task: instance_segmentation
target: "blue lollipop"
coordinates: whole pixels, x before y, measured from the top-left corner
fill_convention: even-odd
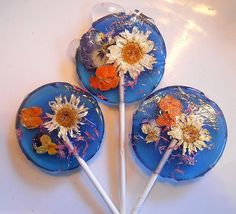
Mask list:
[[[106,103],[111,104],[119,104],[120,114],[120,141],[121,183],[121,213],[125,213],[125,195],[126,191],[125,176],[125,103],[131,103],[142,99],[153,91],[159,83],[163,75],[166,55],[166,50],[164,41],[159,31],[152,20],[137,10],[129,14],[120,11],[107,15],[94,22],[89,30],[81,38],[79,47],[76,54],[76,66],[79,77],[86,89],[94,95]]]
[[[166,49],[164,41],[158,29],[153,23],[151,19],[142,14],[138,11],[130,14],[122,12],[108,15],[92,23],[92,27],[83,35],[80,41],[80,45],[77,51],[76,58],[76,62],[77,72],[85,88],[95,96],[109,104],[119,104],[120,100],[118,84],[114,87],[110,82],[110,89],[102,88],[102,77],[101,77],[95,73],[96,69],[101,66],[107,64],[113,64],[121,78],[124,75],[124,84],[119,84],[124,86],[125,93],[124,102],[127,103],[131,103],[142,99],[153,91],[159,83],[163,75],[166,55]],[[95,76],[99,77],[96,79],[101,82],[101,84],[96,86],[91,83],[91,78]]]
[[[29,94],[22,103],[18,111],[16,119],[16,129],[18,141],[21,148],[26,157],[40,168],[51,173],[59,173],[73,170],[79,166],[83,168],[107,204],[114,213],[119,213],[117,209],[108,196],[88,166],[86,162],[93,157],[100,147],[104,132],[104,119],[100,108],[96,100],[88,93],[78,88],[67,83],[56,82],[41,86]]]
[[[132,213],[136,213],[142,205],[158,176],[180,180],[188,180],[196,178],[203,175],[211,169],[217,162],[221,156],[224,150],[227,138],[227,126],[222,112],[216,103],[209,99],[201,92],[193,88],[181,86],[171,86],[157,91],[148,97],[141,105],[134,115],[133,119],[132,138],[131,142],[135,153],[140,161],[149,169],[154,172],[153,173],[144,191],[137,202]]]

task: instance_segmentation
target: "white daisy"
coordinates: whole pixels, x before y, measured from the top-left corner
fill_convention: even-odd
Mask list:
[[[204,142],[208,142],[212,139],[208,130],[202,128],[203,124],[203,119],[200,117],[196,115],[191,114],[189,115],[182,114],[182,115],[176,117],[176,123],[175,125],[171,127],[171,131],[168,132],[168,136],[169,135],[173,138],[178,140],[177,146],[178,144],[178,146],[182,145],[182,153],[184,156],[187,150],[189,155],[192,154],[198,150],[203,150],[203,149],[208,146]]]
[[[152,64],[156,63],[156,59],[152,56],[147,53],[152,51],[154,47],[154,42],[147,39],[151,32],[147,31],[146,33],[139,31],[137,27],[134,27],[131,34],[128,30],[126,30],[115,37],[116,44],[112,45],[107,49],[111,52],[107,54],[108,59],[107,63],[113,63],[117,67],[117,71],[122,75],[128,72],[132,79],[136,79],[141,72],[144,71],[144,68],[151,69],[153,68]]]
[[[55,101],[50,101],[49,104],[54,114],[46,114],[51,120],[44,123],[44,127],[48,129],[49,132],[54,131],[52,130],[58,129],[58,137],[61,138],[61,137],[65,140],[68,135],[73,138],[80,134],[79,125],[79,124],[83,124],[81,121],[83,117],[85,117],[88,113],[88,108],[84,107],[84,104],[78,106],[80,102],[80,98],[75,98],[77,97],[73,94],[72,93],[69,103],[66,96],[64,96],[64,102],[61,95],[55,98]]]
[[[161,130],[158,126],[155,121],[152,121],[142,124],[141,129],[143,133],[147,135],[145,139],[146,141],[146,143],[157,142],[158,142],[160,138],[160,134]]]

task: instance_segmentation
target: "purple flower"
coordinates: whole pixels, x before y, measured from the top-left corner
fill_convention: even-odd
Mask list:
[[[94,30],[96,29],[91,28],[88,32],[83,35],[80,41],[80,46],[78,50],[76,51],[79,51],[79,56],[83,65],[88,69],[94,69],[103,65],[106,64],[108,58],[107,58],[106,54],[109,52],[108,47],[113,44],[114,44],[114,41],[111,37],[107,37],[106,35],[101,32]]]

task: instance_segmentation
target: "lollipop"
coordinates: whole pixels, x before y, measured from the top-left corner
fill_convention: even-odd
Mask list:
[[[193,88],[181,86],[171,86],[157,91],[147,98],[141,105],[134,115],[133,119],[132,136],[132,145],[135,153],[140,161],[149,169],[153,172],[143,192],[136,203],[132,213],[138,212],[155,182],[158,176],[180,180],[188,180],[196,178],[203,175],[207,172],[217,163],[223,152],[227,138],[227,129],[225,120],[222,112],[215,102],[210,100],[201,92]]]
[[[114,13],[101,18],[93,23],[91,28],[83,35],[80,41],[80,45],[77,51],[76,58],[77,71],[81,81],[87,90],[100,99],[109,104],[119,104],[120,114],[120,156],[121,178],[121,213],[125,213],[125,192],[126,192],[125,177],[125,103],[131,103],[142,99],[154,90],[163,76],[166,54],[165,44],[162,37],[158,29],[149,18],[137,11],[133,13],[127,14],[123,12],[119,13]]]
[[[66,83],[57,82],[44,85],[31,92],[24,100],[19,108],[16,120],[16,129],[18,141],[22,150],[26,157],[39,167],[44,170],[51,173],[58,173],[70,171],[80,166],[83,168],[113,213],[119,213],[117,209],[100,184],[88,166],[86,162],[93,157],[100,147],[104,132],[104,122],[102,113],[95,99],[89,94],[76,87]]]

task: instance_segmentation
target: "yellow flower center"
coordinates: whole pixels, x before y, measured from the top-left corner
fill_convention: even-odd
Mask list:
[[[183,130],[183,137],[184,141],[190,144],[190,143],[194,143],[195,141],[199,139],[200,136],[199,132],[199,128],[198,130],[195,126],[189,125],[190,126],[186,126]]]
[[[78,116],[76,110],[67,106],[63,107],[59,110],[57,111],[56,116],[56,120],[60,125],[64,127],[69,128],[76,125],[77,124]]]
[[[124,46],[122,50],[122,57],[123,61],[127,62],[129,64],[133,64],[139,61],[140,61],[140,60],[143,56],[142,50],[141,49],[139,45],[137,44],[139,43],[133,42],[129,42],[125,45]]]

